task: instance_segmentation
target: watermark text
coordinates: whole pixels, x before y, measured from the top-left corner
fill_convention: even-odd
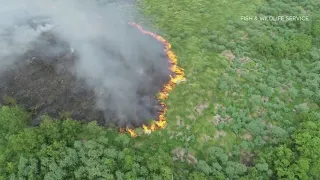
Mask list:
[[[240,20],[245,21],[309,21],[309,17],[307,16],[242,16],[241,15]]]

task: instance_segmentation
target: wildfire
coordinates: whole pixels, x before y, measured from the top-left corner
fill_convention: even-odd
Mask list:
[[[176,84],[186,80],[184,74],[184,69],[183,69],[177,65],[177,56],[170,50],[171,48],[171,44],[162,37],[151,32],[145,30],[139,25],[135,23],[131,22],[129,24],[135,27],[139,30],[144,34],[149,35],[153,37],[159,41],[162,42],[165,47],[165,51],[168,57],[170,63],[170,67],[169,68],[174,75],[170,76],[170,80],[167,84],[163,86],[163,89],[159,93],[157,98],[163,108],[163,110],[159,113],[157,121],[152,122],[149,126],[145,125],[142,125],[145,134],[149,134],[157,129],[162,129],[166,127],[166,119],[165,117],[167,109],[166,105],[163,101],[167,99],[169,95],[169,92],[172,91]],[[133,129],[128,128],[124,131],[127,131],[132,137],[136,137],[137,135]],[[120,129],[121,132],[125,129]]]
[[[169,68],[174,75],[172,77],[170,74],[170,79],[168,83],[167,84],[163,86],[163,88],[159,93],[157,99],[159,100],[160,104],[163,108],[161,112],[159,112],[158,119],[154,122],[152,122],[149,126],[145,125],[142,125],[145,134],[149,134],[157,129],[161,129],[165,128],[166,124],[166,119],[165,117],[167,109],[166,105],[163,101],[167,99],[169,95],[169,92],[172,91],[176,84],[177,84],[186,80],[184,73],[184,69],[178,66],[177,63],[177,56],[170,50],[171,48],[171,44],[162,37],[151,32],[145,30],[139,25],[133,22],[129,22],[129,25],[131,25],[135,27],[139,30],[144,34],[149,35],[153,37],[159,41],[164,45],[165,49],[164,49],[169,60],[170,66]],[[128,128],[120,128],[120,132],[122,133],[127,132],[132,136],[130,137],[137,137],[137,135],[134,129]],[[104,17],[97,15],[97,18],[103,19]],[[51,8],[58,8],[54,5],[52,5]]]
[[[128,131],[132,138],[133,137],[137,137],[137,135],[135,131],[133,129],[127,128],[126,131],[127,129],[127,133]]]

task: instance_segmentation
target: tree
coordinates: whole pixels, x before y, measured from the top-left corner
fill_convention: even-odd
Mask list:
[[[219,147],[211,147],[207,149],[208,157],[208,162],[220,162],[218,163],[225,166],[228,161],[228,155],[226,154],[225,153],[223,149]]]
[[[306,55],[308,55],[310,50],[311,50],[312,46],[312,37],[308,35],[304,34],[294,34],[292,40],[289,41],[289,45],[291,54],[291,56],[296,57],[303,57]],[[298,54],[298,56],[295,56],[295,54]]]
[[[274,166],[276,173],[277,177],[282,179],[283,178],[294,179],[294,172],[292,172],[289,168],[291,164],[294,159],[294,155],[292,151],[287,147],[284,145],[281,146],[275,149],[274,154],[275,152],[274,156],[273,161],[274,159]]]
[[[275,172],[274,177],[278,179],[315,179],[320,177],[320,125],[318,121],[317,117],[315,113],[300,113],[298,121],[299,122],[298,127],[286,142],[285,144],[281,144],[274,148],[268,148],[266,152],[266,158],[271,169]]]
[[[294,107],[297,113],[308,113],[310,109],[311,108],[307,105],[309,104],[303,103],[299,104],[294,106]]]
[[[312,31],[312,35],[316,37],[319,37],[320,35],[320,21],[319,20],[317,21],[314,23],[313,22]]]
[[[266,84],[262,83],[259,83],[257,87],[259,89],[263,96],[271,97],[273,93],[273,89]]]
[[[285,59],[281,61],[281,65],[282,69],[287,70],[285,71],[289,71],[292,67],[292,65],[291,60],[289,60]]]
[[[289,96],[294,99],[298,96],[299,92],[299,90],[295,89],[297,88],[291,87],[289,90]]]
[[[269,36],[265,35],[262,36],[258,38],[255,38],[253,41],[253,48],[263,55],[266,56],[270,56],[273,50],[272,45],[273,47],[273,41]]]
[[[257,120],[253,121],[251,121],[246,127],[247,129],[252,135],[257,136],[264,136],[266,133],[266,126],[259,121]]]
[[[314,62],[320,59],[320,52],[319,54],[320,50],[316,48],[312,48],[310,52],[310,56],[311,56],[313,62]]]
[[[204,173],[197,171],[193,171],[195,172],[192,172],[188,178],[190,180],[196,180],[194,179],[199,180],[207,180],[206,175]]]
[[[273,50],[272,54],[277,58],[282,58],[287,57],[287,56],[289,53],[289,48],[286,41],[282,38],[280,38],[276,40],[274,44],[272,44]]]
[[[256,170],[263,171],[267,172],[269,169],[268,168],[268,164],[266,163],[258,163],[254,166],[258,169]]]
[[[229,161],[227,164],[225,171],[227,176],[230,178],[234,179],[238,178],[246,172],[247,172],[247,167],[244,165],[240,163],[234,162]]]
[[[315,94],[313,92],[306,88],[303,88],[301,91],[304,97],[306,98],[310,98]]]
[[[271,132],[270,133],[272,138],[272,142],[274,143],[278,143],[283,141],[287,139],[285,138],[288,138],[289,135],[287,131],[280,127],[275,126],[271,128]]]
[[[213,171],[212,168],[205,162],[206,161],[200,160],[197,165],[200,171],[201,170],[204,174],[209,175],[214,172]]]
[[[0,108],[0,153],[3,146],[4,148],[10,136],[18,133],[26,127],[28,119],[29,119],[29,115],[18,107],[14,107],[2,106]]]

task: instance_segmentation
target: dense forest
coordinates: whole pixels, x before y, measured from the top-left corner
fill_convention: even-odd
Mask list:
[[[235,2],[230,0],[221,1],[205,0],[184,1],[180,0],[138,0],[137,5],[146,18],[137,23],[150,26],[170,42],[179,59],[179,64],[184,68],[187,81],[178,85],[166,100],[168,125],[165,129],[133,138],[126,134],[119,133],[117,129],[98,126],[96,122],[82,123],[63,116],[58,120],[45,116],[39,127],[30,127],[30,113],[21,108],[14,100],[10,99],[0,107],[0,179],[42,179],[49,180],[72,179],[162,180],[171,179],[191,180],[232,179],[250,180],[275,179],[290,179],[316,180],[320,178],[320,11],[320,0],[263,0],[255,1],[243,0]],[[267,20],[242,20],[241,16],[308,16],[309,20],[289,20],[285,21]]]

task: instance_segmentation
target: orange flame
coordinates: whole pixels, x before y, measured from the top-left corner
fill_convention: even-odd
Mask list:
[[[133,137],[137,137],[137,135],[135,131],[133,129],[128,128],[126,129],[128,133],[129,131],[130,136]]]
[[[180,67],[178,67],[177,62],[177,56],[170,50],[172,45],[168,42],[162,37],[151,32],[145,30],[139,25],[133,22],[128,23],[135,27],[139,30],[144,34],[149,35],[153,37],[159,41],[162,42],[165,47],[165,52],[169,59],[170,65],[169,69],[175,74],[172,77],[170,74],[170,79],[168,83],[167,84],[163,86],[163,88],[159,93],[157,98],[163,108],[163,110],[159,113],[157,121],[154,122],[149,125],[150,126],[142,125],[145,134],[149,134],[157,129],[162,129],[166,127],[166,119],[165,115],[167,110],[166,104],[163,101],[167,99],[169,95],[169,92],[172,91],[176,84],[186,80],[184,73],[184,69]],[[132,137],[136,137],[137,135],[133,129],[127,128],[126,130]]]
[[[162,37],[151,32],[145,30],[139,25],[133,22],[129,22],[129,25],[131,25],[135,27],[139,30],[144,34],[149,35],[153,37],[162,43],[165,47],[165,51],[167,56],[168,56],[170,65],[169,69],[174,73],[174,77],[170,75],[170,79],[169,81],[158,94],[158,99],[161,105],[164,109],[160,112],[158,116],[158,120],[150,124],[149,126],[143,125],[142,126],[143,129],[146,134],[149,134],[157,129],[162,129],[166,127],[166,120],[165,116],[167,109],[165,104],[163,101],[168,98],[169,94],[168,93],[173,90],[176,84],[186,80],[184,73],[184,69],[180,67],[178,67],[177,62],[177,56],[170,50],[171,48],[171,44]],[[121,128],[118,130],[122,133],[127,132],[133,137],[137,137],[136,133],[133,129],[129,128]],[[58,8],[54,5],[50,6],[53,8]],[[103,18],[102,16],[98,15],[97,17],[99,18]]]

